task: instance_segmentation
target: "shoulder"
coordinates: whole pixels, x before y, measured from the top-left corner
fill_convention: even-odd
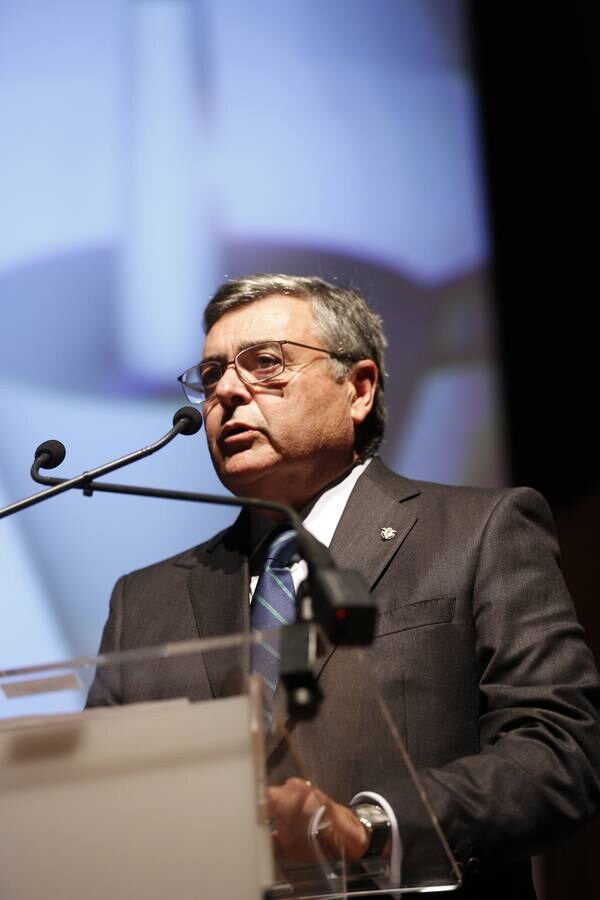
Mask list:
[[[536,490],[528,486],[512,487],[479,487],[447,484],[408,478],[392,471],[379,457],[375,457],[359,481],[364,480],[364,484],[395,497],[400,502],[413,501],[423,515],[428,511],[435,515],[453,518],[477,517],[480,521],[517,513],[539,520],[545,524],[552,522],[552,515],[546,499]]]
[[[221,531],[202,543],[164,559],[131,571],[121,577],[119,581],[125,584],[135,583],[136,587],[146,586],[153,592],[158,588],[164,591],[166,584],[170,583],[174,586],[181,582],[186,581],[191,570],[207,562],[216,547],[229,544],[230,535],[235,532],[237,523]]]

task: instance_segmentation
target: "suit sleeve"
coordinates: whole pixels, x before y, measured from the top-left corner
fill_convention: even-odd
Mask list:
[[[473,587],[473,614],[479,682],[479,754],[463,757],[439,767],[418,772],[453,852],[459,860],[478,858],[485,867],[500,865],[537,853],[546,843],[561,837],[595,813],[600,803],[600,775],[599,678],[561,574],[551,514],[543,497],[527,488],[505,492],[494,506],[483,531]],[[398,797],[395,803],[402,829],[402,800]]]
[[[122,703],[121,679],[120,666],[97,666],[95,676],[87,696],[86,708],[110,705],[118,705]],[[123,601],[127,576],[122,576],[116,583],[111,596],[109,611],[109,615],[105,624],[98,655],[121,651],[121,642],[123,611]]]

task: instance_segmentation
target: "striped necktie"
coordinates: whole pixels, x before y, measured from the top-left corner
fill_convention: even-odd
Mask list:
[[[264,558],[263,568],[257,583],[251,602],[251,626],[253,631],[270,631],[295,622],[296,618],[295,591],[290,570],[290,560],[297,551],[296,535],[294,531],[280,528],[273,534]],[[268,640],[264,639],[252,645],[252,671],[261,675],[266,686],[267,696],[270,700],[275,692],[279,677],[280,665],[280,639],[270,636]],[[266,717],[270,720],[270,713],[265,709]]]

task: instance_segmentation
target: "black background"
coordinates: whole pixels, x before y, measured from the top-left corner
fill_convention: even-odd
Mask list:
[[[598,418],[598,335],[594,314],[600,294],[598,282],[600,193],[599,188],[600,6],[592,2],[562,2],[535,0],[472,1],[468,6],[475,68],[478,79],[494,251],[494,286],[512,484],[534,485],[548,498],[556,518],[565,575],[596,658],[600,662],[600,540],[600,498]],[[543,898],[600,898],[600,827],[597,820],[561,846],[545,853],[536,870]]]

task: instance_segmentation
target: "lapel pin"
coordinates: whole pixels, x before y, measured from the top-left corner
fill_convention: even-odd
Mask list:
[[[397,530],[389,526],[381,528],[380,533],[382,540],[387,541],[392,539],[397,534]]]

